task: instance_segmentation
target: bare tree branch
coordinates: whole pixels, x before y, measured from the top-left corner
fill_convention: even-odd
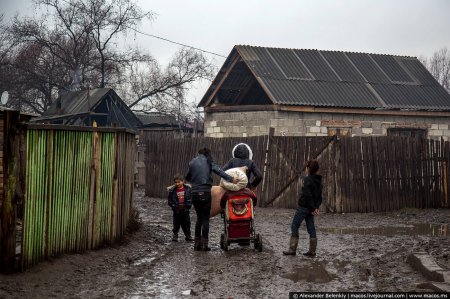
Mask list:
[[[427,68],[436,80],[450,93],[450,52],[446,46],[436,51],[431,58],[427,59],[425,58],[421,58]]]

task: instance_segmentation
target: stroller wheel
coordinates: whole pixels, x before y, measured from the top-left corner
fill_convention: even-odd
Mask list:
[[[262,238],[260,234],[258,234],[257,233],[256,238],[254,242],[254,248],[260,252],[262,251]]]
[[[228,251],[228,244],[229,246],[228,236],[224,235],[223,242],[223,249],[224,251]]]
[[[220,239],[220,248],[223,249],[224,249],[224,234],[221,234]]]

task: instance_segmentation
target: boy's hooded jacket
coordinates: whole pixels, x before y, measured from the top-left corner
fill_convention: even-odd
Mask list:
[[[311,210],[318,209],[322,202],[322,176],[317,174],[311,174],[304,178],[302,190],[298,202],[299,206],[307,208]]]
[[[246,174],[248,179],[248,183],[247,188],[256,188],[262,179],[262,173],[256,165],[252,160],[253,155],[251,149],[246,143],[240,143],[233,148],[232,153],[233,158],[226,163],[223,168],[224,172],[225,171],[232,168],[238,167],[247,166]],[[254,178],[253,181],[250,181],[250,177],[253,173]]]
[[[169,193],[168,198],[168,205],[173,209],[171,210],[177,211],[179,206],[179,203],[176,191],[176,185],[172,186],[168,189]],[[185,210],[189,210],[190,209],[192,205],[191,196],[191,188],[188,184],[183,184],[183,185],[185,189],[184,202],[184,206]]]

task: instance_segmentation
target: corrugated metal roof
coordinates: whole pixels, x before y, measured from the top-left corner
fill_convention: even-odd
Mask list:
[[[366,82],[365,78],[362,76],[345,54],[345,53],[341,52],[321,51],[323,57],[327,60],[330,65],[336,72],[342,81],[355,82]]]
[[[168,115],[157,112],[151,112],[149,113],[137,113],[136,115],[142,123],[144,126],[149,125],[177,125],[176,117],[172,115]]]
[[[397,61],[393,56],[385,55],[379,55],[371,54],[370,57],[372,57],[377,64],[382,68],[385,73],[390,79],[392,82],[396,81],[400,83],[404,82],[405,83],[414,83],[414,81],[407,73]]]
[[[335,107],[354,107],[352,108],[364,107],[377,108],[380,104],[376,97],[365,84],[349,82],[330,82],[316,81],[294,80],[276,80],[265,78],[263,80],[273,96],[278,99],[277,104],[294,105],[328,106]]]
[[[299,59],[304,62],[304,63],[313,75],[315,80],[326,81],[339,81],[339,79],[323,57],[317,50],[294,50]]]
[[[313,79],[311,75],[305,66],[299,58],[296,55],[294,50],[288,49],[277,49],[269,48],[268,51],[271,55],[275,61],[284,73],[286,79]]]
[[[43,116],[63,114],[74,114],[88,112],[93,110],[93,109],[100,101],[111,89],[109,88],[98,88],[89,90],[89,97],[88,94],[88,90],[68,92],[61,96],[61,111],[62,112],[58,113],[57,100],[50,106],[48,110],[43,113]]]
[[[360,72],[365,78],[367,82],[374,83],[391,83],[389,79],[382,70],[371,58],[368,54],[362,53],[348,53],[346,54]]]
[[[42,117],[35,120],[41,122],[51,121],[52,117],[59,115],[64,118],[71,119],[75,116],[90,113],[101,113],[105,115],[107,125],[111,125],[114,124],[123,127],[135,129],[143,124],[141,122],[126,104],[120,98],[112,88],[96,88],[88,91],[86,90],[82,91],[68,92],[60,97],[62,107],[58,108],[58,101],[54,101],[48,110],[43,113]]]
[[[228,105],[235,103],[237,98],[242,96],[239,91],[245,89],[245,84],[254,84],[254,80],[248,80],[247,76],[256,77],[261,88],[252,90],[264,90],[274,104],[314,106],[365,108],[438,110],[450,110],[450,96],[417,59],[413,57],[349,52],[257,47],[239,45],[234,47],[224,66],[199,104],[199,106],[206,106],[212,103],[212,95],[218,83],[227,72],[227,77],[221,87],[224,91],[215,93],[219,97],[214,100]],[[230,65],[232,58],[241,60],[248,67],[247,72],[229,70],[225,71]],[[245,104],[251,104],[244,100]]]

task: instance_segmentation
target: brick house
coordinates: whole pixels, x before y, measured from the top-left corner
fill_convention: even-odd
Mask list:
[[[418,136],[433,139],[450,140],[450,96],[415,57],[332,51],[308,50],[243,46],[235,46],[199,104],[205,110],[205,137],[248,137],[268,134],[270,126],[275,128],[275,135],[296,136],[324,136],[333,134],[352,136],[383,136],[387,135]]]

